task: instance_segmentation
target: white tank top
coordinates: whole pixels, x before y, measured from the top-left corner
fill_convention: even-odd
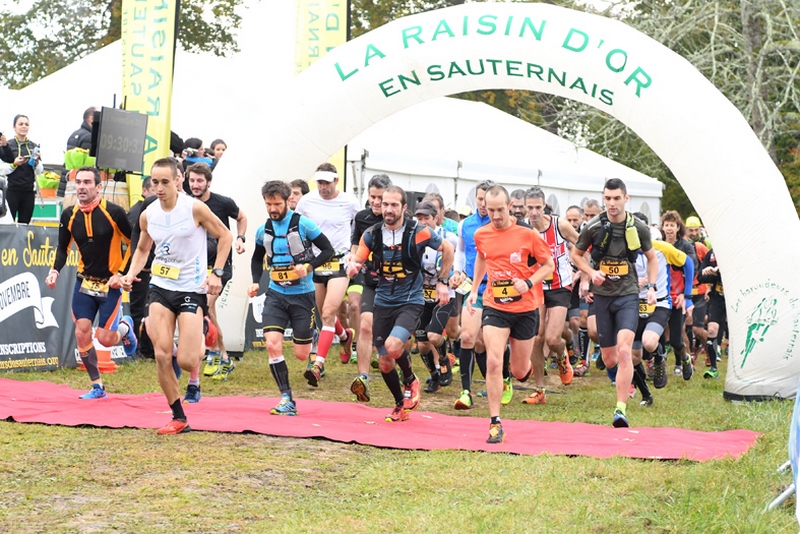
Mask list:
[[[207,238],[205,228],[196,225],[193,216],[193,206],[197,200],[180,193],[175,207],[167,213],[162,209],[160,200],[155,202],[145,209],[148,233],[155,242],[155,257],[152,263],[150,284],[167,290],[186,292],[205,293],[205,289],[199,289],[207,277]]]

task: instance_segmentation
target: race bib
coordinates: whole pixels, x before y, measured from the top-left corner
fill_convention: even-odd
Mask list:
[[[472,289],[473,285],[472,279],[467,278],[456,288],[456,292],[462,295],[468,295]]]
[[[300,279],[293,266],[274,266],[269,273],[272,280],[282,287],[299,284]]]
[[[426,303],[431,303],[436,302],[437,298],[436,286],[432,285],[423,285],[423,293],[424,299]]]
[[[599,267],[602,272],[609,276],[624,276],[629,273],[627,261],[621,260],[611,260],[603,259],[600,263]]]
[[[492,281],[492,293],[494,301],[500,304],[506,304],[521,300],[521,294],[515,289],[511,280],[498,280],[496,281]]]
[[[383,277],[388,281],[393,281],[396,279],[402,281],[406,276],[405,270],[403,268],[402,262],[398,261],[393,261],[389,262],[383,262],[381,268],[381,272]]]
[[[340,264],[338,259],[334,259],[330,261],[323,264],[315,269],[315,272],[319,274],[332,274],[340,270]]]
[[[692,295],[694,296],[699,294],[699,286],[694,286],[692,289]]]
[[[651,305],[644,299],[639,299],[639,318],[647,318],[651,316],[654,312],[656,308],[655,304]]]
[[[151,274],[164,278],[167,278],[173,280],[177,280],[179,276],[180,269],[176,267],[153,263],[151,267]]]
[[[104,298],[108,296],[109,287],[108,283],[95,280],[91,280],[84,278],[81,283],[79,290],[79,292],[90,296]]]
[[[724,295],[724,289],[722,284],[720,283],[716,283],[714,287],[715,290],[718,294],[723,295]]]

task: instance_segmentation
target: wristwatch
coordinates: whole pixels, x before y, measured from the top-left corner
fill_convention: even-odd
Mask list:
[[[438,282],[444,284],[444,285],[448,285],[450,280],[448,279],[450,278],[438,278]]]
[[[224,269],[220,268],[214,268],[211,270],[211,274],[213,274],[220,278],[222,278],[224,275],[225,274]]]
[[[656,284],[649,284],[649,283],[644,285],[644,288],[647,289],[651,288],[657,291],[657,287]]]
[[[532,281],[531,280],[526,278],[524,281],[528,287],[528,289],[532,289],[533,285]]]
[[[238,234],[237,239],[241,239],[244,244],[246,241],[246,239],[244,235],[239,235]]]

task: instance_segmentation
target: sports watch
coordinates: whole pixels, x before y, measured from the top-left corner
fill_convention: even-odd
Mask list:
[[[224,269],[220,268],[214,268],[211,270],[211,274],[213,274],[220,278],[222,278],[224,275]]]

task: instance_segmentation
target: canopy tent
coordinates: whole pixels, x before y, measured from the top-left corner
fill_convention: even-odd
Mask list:
[[[569,205],[581,205],[588,198],[599,199],[605,179],[619,177],[626,183],[631,199],[629,210],[642,212],[652,218],[659,216],[663,185],[656,180],[585,148],[579,148],[569,141],[485,104],[443,97],[423,102],[399,112],[370,127],[348,143],[348,185],[362,195],[371,175],[382,173],[389,175],[395,184],[412,191],[438,191],[452,208],[467,204],[474,208],[474,185],[483,180],[490,179],[511,189],[541,186],[555,212],[563,214]]]

